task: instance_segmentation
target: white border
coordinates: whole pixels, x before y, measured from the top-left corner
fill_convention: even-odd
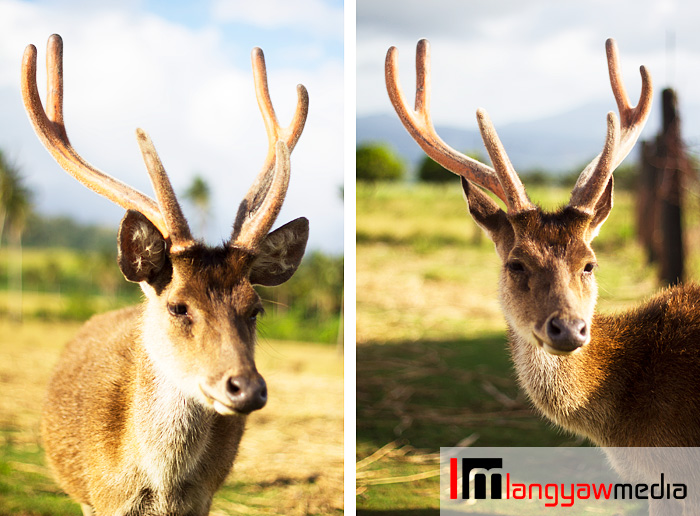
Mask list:
[[[344,9],[344,169],[344,288],[345,296],[344,335],[344,514],[356,514],[355,461],[356,435],[356,237],[356,197],[355,174],[356,120],[356,0],[345,0]]]

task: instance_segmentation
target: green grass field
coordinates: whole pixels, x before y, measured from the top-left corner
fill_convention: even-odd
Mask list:
[[[500,264],[492,245],[469,217],[457,180],[445,186],[395,184],[357,185],[357,514],[417,516],[436,513],[438,507],[438,454],[440,446],[537,446],[586,445],[581,439],[563,433],[536,415],[518,387],[507,352],[504,321],[496,298]],[[616,192],[614,210],[593,245],[598,255],[599,311],[608,312],[622,309],[653,293],[658,287],[655,270],[646,265],[643,253],[634,240],[633,197],[625,191]],[[556,188],[528,188],[533,200],[551,208],[567,201],[568,191]],[[692,253],[687,261],[691,277],[698,277],[698,253]],[[700,249],[697,229],[688,232],[688,248]],[[689,226],[696,229],[696,220],[689,220]],[[696,205],[689,212],[698,213]]]
[[[20,317],[48,321],[66,320],[83,321],[95,314],[138,303],[143,298],[139,286],[124,279],[117,265],[116,252],[84,251],[66,248],[27,248],[20,250],[3,246],[0,250],[0,314],[16,319]],[[271,339],[306,341],[331,344],[337,344],[341,319],[343,257],[329,256],[319,252],[309,252],[293,277],[282,285],[274,288],[257,287],[269,316],[261,318],[258,327],[259,334]]]

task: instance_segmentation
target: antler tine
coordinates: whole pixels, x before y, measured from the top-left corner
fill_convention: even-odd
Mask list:
[[[239,232],[232,237],[232,245],[254,251],[261,240],[265,237],[277,218],[288,187],[290,171],[290,152],[283,140],[279,140],[275,147],[276,158],[274,171],[267,195],[259,201],[259,205],[254,214],[243,223]],[[243,200],[239,209],[238,219],[244,216],[248,205],[247,200]]]
[[[626,92],[620,70],[618,48],[613,38],[606,40],[606,52],[611,86],[620,116],[620,125],[612,112],[608,116],[608,127],[605,148],[581,173],[572,192],[570,206],[589,212],[593,210],[598,199],[603,192],[615,168],[620,164],[633,148],[650,114],[653,95],[651,76],[644,66],[639,67],[642,83],[640,98],[637,105],[633,107]]]
[[[57,132],[63,141],[68,142],[68,138],[65,129],[63,114],[63,49],[61,37],[57,35],[52,35],[49,39],[47,45],[47,113],[48,119],[52,121]]]
[[[138,143],[153,186],[158,204],[166,225],[170,229],[171,247],[171,252],[177,252],[185,249],[194,243],[189,226],[178,202],[176,196],[166,172],[151,140],[147,133],[141,129],[137,129],[136,134]]]
[[[508,204],[508,198],[495,172],[492,168],[458,152],[445,143],[436,132],[433,126],[430,113],[430,63],[429,42],[423,39],[418,42],[416,52],[416,86],[415,109],[410,108],[400,86],[398,68],[398,51],[396,47],[392,47],[388,50],[385,63],[385,78],[389,98],[404,126],[425,153],[445,168],[489,190]]]
[[[146,195],[94,167],[84,160],[73,148],[69,142],[65,129],[63,114],[62,38],[54,33],[49,39],[47,47],[48,94],[47,99],[48,112],[44,110],[38,91],[36,79],[37,51],[35,45],[28,45],[23,56],[21,82],[22,95],[26,111],[37,135],[45,147],[62,168],[84,185],[122,207],[139,211],[151,221],[167,239],[170,235],[170,231],[157,203]]]
[[[274,110],[269,92],[264,54],[260,48],[255,47],[251,53],[254,81],[257,101],[265,124],[269,146],[269,152],[273,154],[277,140],[283,139],[290,152],[293,150],[304,128],[308,112],[308,94],[305,87],[301,84],[297,85],[297,94],[298,98],[296,110],[292,121],[288,127],[284,128],[280,126]]]
[[[491,121],[486,111],[482,109],[477,109],[477,120],[484,143],[494,167],[496,173],[504,191],[509,212],[516,213],[533,209],[534,207],[527,195],[524,187],[520,179],[510,161]]]
[[[289,155],[294,148],[304,128],[308,112],[308,92],[302,84],[297,85],[297,104],[294,116],[289,126],[282,128],[276,116],[269,92],[264,54],[260,48],[256,47],[252,51],[251,56],[256,96],[263,119],[268,139],[268,152],[261,170],[249,190],[239,208],[231,238],[231,244],[253,250],[273,225],[285,198],[289,177]],[[282,148],[283,155],[279,156]]]

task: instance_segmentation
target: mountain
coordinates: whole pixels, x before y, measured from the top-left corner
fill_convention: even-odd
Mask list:
[[[496,126],[498,133],[516,170],[523,171],[541,169],[554,173],[563,173],[582,168],[602,150],[606,127],[605,114],[613,108],[608,103],[595,103],[582,106],[567,112],[539,119]],[[403,127],[396,115],[381,114],[357,118],[356,132],[357,144],[373,141],[383,141],[391,146],[414,168],[424,154]],[[474,115],[473,122],[465,121],[465,126],[473,129],[444,126],[437,126],[436,130],[445,142],[459,151],[478,151],[482,156],[486,156]],[[700,108],[681,107],[681,113],[686,115],[682,118],[684,139],[691,144],[700,141],[700,125],[696,121],[700,116]],[[660,126],[659,108],[653,110],[641,139],[652,139]],[[631,157],[637,156],[633,150]]]

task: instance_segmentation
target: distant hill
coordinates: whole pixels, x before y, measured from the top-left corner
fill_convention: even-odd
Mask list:
[[[541,169],[557,174],[565,173],[580,168],[601,151],[605,135],[605,115],[612,108],[608,103],[586,105],[558,115],[530,121],[507,124],[496,128],[516,169],[523,172],[535,169]],[[390,144],[414,168],[424,154],[394,115],[383,114],[357,118],[356,135],[358,145],[370,141],[382,141]],[[450,145],[460,151],[478,150],[482,155],[486,155],[474,116],[473,120],[465,120],[464,126],[472,129],[437,126],[437,132]],[[697,151],[700,140],[700,125],[694,121],[700,117],[684,116],[683,121],[683,134],[687,142]],[[660,126],[660,116],[656,105],[641,138],[651,139]],[[700,108],[682,107],[688,115],[700,115]],[[636,157],[633,150],[632,158]]]
[[[22,244],[27,247],[62,247],[83,250],[97,251],[116,254],[117,244],[117,228],[104,227],[98,225],[82,224],[67,216],[47,216],[39,214],[32,214],[27,222],[27,226],[22,237]]]

